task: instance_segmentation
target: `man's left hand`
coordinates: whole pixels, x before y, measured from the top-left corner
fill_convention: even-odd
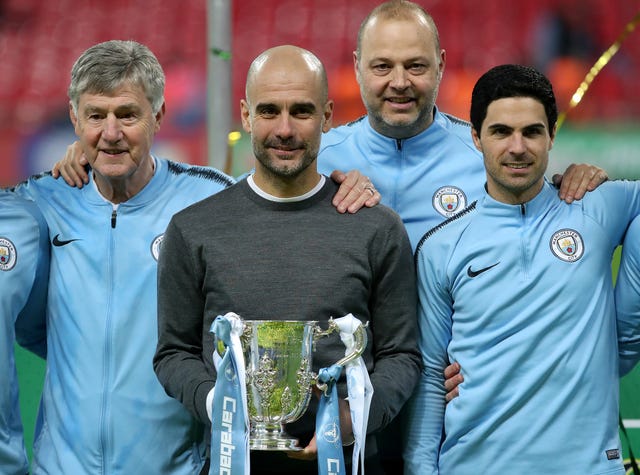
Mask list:
[[[583,198],[587,191],[593,191],[604,182],[608,180],[608,176],[605,170],[595,166],[587,164],[571,164],[562,175],[556,173],[552,178],[553,182],[556,187],[560,186],[559,198],[571,204],[574,200],[579,200]]]
[[[381,199],[381,195],[375,188],[371,180],[356,170],[349,171],[346,174],[336,169],[331,175],[331,179],[341,185],[333,199],[332,203],[340,213],[355,213],[364,206],[368,207],[372,207],[378,204]]]

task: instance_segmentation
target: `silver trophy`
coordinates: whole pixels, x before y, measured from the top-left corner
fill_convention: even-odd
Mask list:
[[[339,331],[337,324],[330,318],[328,329],[322,330],[316,321],[243,320],[244,330],[241,339],[246,369],[247,401],[250,424],[250,450],[302,450],[297,446],[298,440],[285,432],[283,425],[297,420],[305,411],[312,395],[312,385],[317,384],[317,375],[312,372],[312,357],[314,342],[320,338]],[[367,346],[367,337],[365,327],[361,324],[354,334],[355,350],[335,363],[343,366],[359,357]],[[218,350],[222,355],[224,348],[218,339]]]

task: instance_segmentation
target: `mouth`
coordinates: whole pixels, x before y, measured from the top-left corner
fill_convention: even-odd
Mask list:
[[[528,171],[532,165],[533,164],[528,163],[518,162],[515,162],[511,163],[505,163],[503,166],[507,168],[511,171],[515,173],[518,173]]]
[[[392,103],[397,104],[404,104],[414,102],[414,99],[410,97],[387,97],[385,100]]]
[[[113,156],[122,154],[127,152],[127,150],[125,149],[99,149],[99,152],[107,155],[111,155]]]
[[[280,159],[290,159],[295,157],[299,149],[294,147],[270,147],[270,149],[275,156]]]
[[[386,97],[385,100],[391,110],[403,112],[403,111],[407,111],[413,108],[415,103],[415,99],[410,97]]]

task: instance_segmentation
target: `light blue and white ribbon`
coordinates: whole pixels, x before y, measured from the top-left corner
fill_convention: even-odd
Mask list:
[[[339,417],[339,401],[336,387],[336,383],[340,376],[342,369],[341,365],[334,365],[328,368],[321,368],[318,374],[318,382],[326,385],[326,389],[322,392],[316,417],[316,438],[319,475],[346,475]]]
[[[223,316],[218,316],[211,325],[210,332],[215,334],[218,339],[223,341],[227,349],[222,357],[214,349],[213,360],[217,373],[217,377],[211,410],[212,427],[211,436],[211,450],[209,475],[250,475],[249,424],[245,378],[246,377],[244,361],[240,339],[243,329],[243,324],[239,316],[233,313],[228,313]]]
[[[358,474],[359,459],[362,464],[361,474],[364,475],[365,442],[367,433],[368,420],[373,390],[369,375],[363,358],[360,357],[346,364],[346,372],[349,404],[355,441],[352,459],[352,474]],[[340,337],[346,348],[345,356],[353,352],[355,344],[354,333],[363,323],[350,313],[343,317],[334,319],[340,330]]]

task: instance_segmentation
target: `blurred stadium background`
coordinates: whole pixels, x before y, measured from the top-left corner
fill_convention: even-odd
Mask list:
[[[224,163],[225,150],[208,150],[206,129],[207,11],[207,0],[165,0],[161,2],[82,0],[0,0],[0,139],[3,155],[0,167],[0,186],[8,186],[46,169],[63,156],[66,146],[75,139],[69,122],[66,90],[71,66],[80,53],[93,44],[110,39],[134,39],[149,46],[163,65],[167,78],[167,118],[156,140],[155,154],[196,164]],[[437,104],[443,110],[467,120],[471,87],[481,73],[498,63],[515,62],[535,65],[553,80],[561,111],[567,111],[570,98],[600,55],[618,38],[640,9],[640,0],[488,0],[480,4],[474,0],[416,0],[431,13],[440,29],[441,43],[447,54],[447,64]],[[231,47],[233,128],[240,131],[238,110],[248,66],[257,53],[276,44],[291,43],[313,50],[325,64],[329,73],[330,94],[336,103],[334,124],[343,124],[364,114],[353,72],[351,56],[360,22],[379,0],[227,0],[232,4]],[[640,178],[640,98],[637,81],[640,76],[640,31],[631,33],[620,49],[593,82],[579,105],[570,111],[553,148],[550,172],[562,170],[571,162],[590,162],[604,167],[612,177]],[[20,351],[19,357],[25,425],[30,438],[44,364]],[[640,450],[640,369],[623,380],[622,408],[637,454]],[[253,167],[248,137],[243,133],[233,149],[230,173],[236,176]]]

